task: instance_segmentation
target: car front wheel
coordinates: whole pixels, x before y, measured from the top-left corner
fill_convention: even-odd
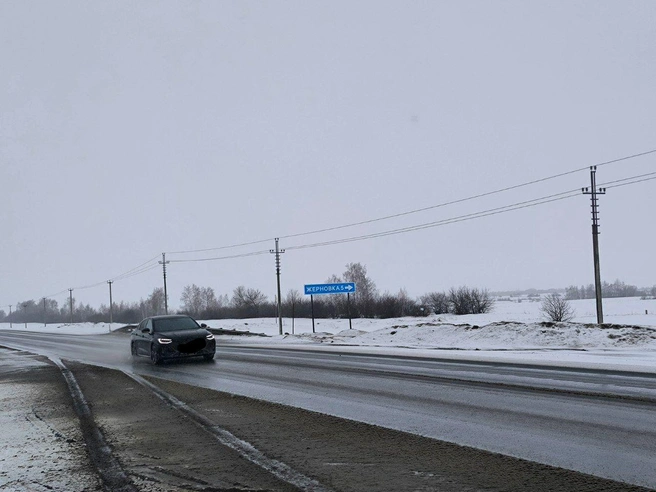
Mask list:
[[[151,347],[151,359],[152,363],[156,365],[160,364],[162,360],[161,356],[157,350],[154,345],[152,346]]]

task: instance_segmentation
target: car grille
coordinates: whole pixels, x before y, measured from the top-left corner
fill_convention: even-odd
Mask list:
[[[206,347],[206,340],[203,336],[203,338],[197,338],[188,342],[179,344],[178,347],[178,351],[181,353],[188,354],[200,351]]]

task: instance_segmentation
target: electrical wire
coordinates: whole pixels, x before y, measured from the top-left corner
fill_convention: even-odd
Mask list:
[[[197,259],[177,260],[170,260],[171,263],[176,263],[199,262],[230,259],[261,255],[270,253],[269,249],[263,251],[259,251],[241,254],[220,257],[204,258]]]
[[[159,267],[159,265],[158,264],[154,264],[135,271],[118,279],[118,281],[122,281],[132,277],[137,276],[152,270]],[[114,282],[117,280],[113,281]]]
[[[609,181],[597,186],[606,187],[617,187],[615,186],[609,186],[607,185],[611,185],[615,183],[619,183],[636,179],[640,178],[644,178],[650,176],[656,176],[656,172],[652,172],[627,178],[620,179],[612,181]],[[654,178],[650,178],[646,180],[653,179]],[[642,180],[640,181],[634,181],[637,182],[641,182]]]
[[[560,193],[496,208],[452,218],[386,231],[365,235],[305,245],[286,247],[286,250],[304,249],[358,241],[382,237],[416,231],[490,216],[544,204],[574,197],[580,195],[580,189]],[[616,180],[600,185],[608,188],[613,188],[652,180],[656,178],[656,172]]]
[[[197,253],[202,252],[215,251],[240,247],[247,246],[269,242],[273,241],[276,238],[267,238],[269,239],[264,239],[248,242],[218,247],[192,250],[167,252],[167,254],[180,254]]]
[[[607,165],[616,163],[628,160],[635,158],[644,156],[656,153],[656,148],[651,150],[647,151],[627,156],[612,160],[600,163],[592,166],[601,167]],[[582,169],[589,169],[589,167],[585,167],[587,168]]]
[[[65,293],[69,290],[68,289],[64,289],[64,290],[58,292],[54,294],[46,296],[42,296],[41,298],[45,298],[48,299],[56,297]]]
[[[515,203],[495,208],[464,215],[397,229],[358,236],[310,244],[286,247],[285,250],[291,250],[304,249],[369,239],[404,233],[472,219],[519,209],[572,197],[580,195],[580,189],[575,189],[530,200]],[[177,262],[181,263],[185,262],[206,261],[220,260],[259,255],[269,253],[271,251],[258,251],[244,254],[219,257],[184,260],[170,260],[173,262]]]
[[[315,243],[286,247],[287,251],[313,248],[371,239],[421,230],[490,216],[522,209],[571,198],[580,194],[580,188],[577,189],[490,209],[422,224],[368,234]],[[361,222],[279,237],[286,239],[362,225],[433,209],[511,190],[579,172],[589,168],[585,167],[544,178],[457,200],[419,209]],[[656,172],[652,172],[611,181],[598,185],[609,189],[640,183],[656,179]],[[195,259],[178,259],[168,260],[172,263],[180,263],[214,261],[255,256],[271,253],[268,249],[254,252],[226,256]],[[158,264],[149,265],[160,256],[158,255],[110,280],[115,281],[123,280],[139,275],[157,268]],[[169,254],[177,254],[218,250],[257,244],[272,240],[267,239],[216,248],[211,248],[174,252]],[[597,167],[655,153],[656,149],[597,164]],[[80,290],[92,288],[107,283],[104,281],[75,288],[72,290]],[[69,288],[54,294],[40,297],[45,299],[53,298],[65,293]]]
[[[131,273],[132,272],[143,267],[148,264],[158,259],[160,255],[158,255],[137,266],[129,270],[110,279],[112,281],[116,281],[121,279],[125,277]]]
[[[291,250],[304,249],[365,240],[416,231],[451,224],[504,213],[562,200],[579,196],[581,190],[570,191],[526,201],[474,213],[433,222],[420,224],[403,228],[364,235],[340,239],[318,243],[286,247],[285,250]]]
[[[88,289],[102,285],[106,283],[106,281],[102,281],[97,283],[79,287],[74,287],[73,290],[83,290]]]
[[[638,183],[649,181],[656,179],[656,175],[654,177],[642,179],[630,182],[608,186],[606,186],[607,189],[620,187]]]
[[[450,201],[380,217],[342,225],[287,235],[279,236],[279,239],[288,239],[344,229],[373,223],[410,215],[469,201],[517,189],[555,179],[590,169],[591,166],[586,166],[569,171],[537,179],[511,186]],[[169,252],[169,254],[183,254],[196,253],[228,249],[252,245],[273,241],[275,238],[269,238],[254,241],[212,248]],[[594,166],[599,167],[620,162],[656,153],[655,149],[595,164]]]

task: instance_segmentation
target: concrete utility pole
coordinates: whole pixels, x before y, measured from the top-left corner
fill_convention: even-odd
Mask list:
[[[606,188],[597,188],[596,183],[596,166],[590,166],[591,180],[591,187],[582,188],[582,193],[591,195],[592,223],[593,251],[593,255],[595,279],[596,306],[597,316],[597,323],[602,325],[603,321],[602,290],[600,270],[599,247],[599,242],[598,238],[599,234],[598,199],[597,194],[605,194]]]
[[[278,315],[279,329],[279,333],[281,336],[283,332],[282,323],[281,296],[280,273],[280,255],[286,251],[283,249],[279,249],[279,238],[275,238],[275,249],[270,250],[270,253],[275,254],[275,258],[277,281],[277,303]]]
[[[109,296],[110,302],[109,306],[110,322],[110,332],[111,330],[111,325],[113,321],[113,310],[112,289],[112,285],[113,281],[109,280],[107,282],[109,286]]]
[[[13,326],[12,317],[11,319],[12,315],[12,306],[14,305],[9,305],[10,312],[9,314],[10,324],[10,328],[14,327]]]
[[[44,328],[47,324],[47,318],[46,301],[46,297],[42,298],[43,302],[43,308],[44,318],[43,316]]]
[[[168,304],[167,287],[167,283],[166,266],[169,262],[165,260],[165,253],[162,253],[162,261],[158,262],[163,265],[163,275],[164,291],[165,313],[166,314],[168,314]]]
[[[73,289],[71,288],[69,288],[69,296],[70,316],[70,322],[72,325],[73,321],[73,299],[72,295]]]

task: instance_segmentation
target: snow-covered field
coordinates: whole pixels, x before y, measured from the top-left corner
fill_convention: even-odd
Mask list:
[[[311,319],[283,319],[284,336],[279,335],[278,319],[266,318],[238,320],[201,320],[210,327],[264,334],[268,337],[221,336],[224,343],[243,343],[263,345],[284,345],[290,348],[311,346],[328,350],[336,346],[343,350],[409,354],[420,356],[496,360],[656,372],[656,300],[635,298],[604,299],[604,322],[612,325],[601,328],[593,324],[596,320],[595,300],[580,300],[570,302],[577,315],[571,323],[546,324],[540,310],[540,302],[528,301],[497,301],[491,313],[476,315],[434,315],[419,318],[371,319],[354,319],[350,330],[348,319],[316,319],[314,334]],[[14,324],[12,329],[67,334],[101,334],[122,327],[118,325],[82,323],[71,325]],[[9,329],[9,324],[0,322],[0,329]]]

